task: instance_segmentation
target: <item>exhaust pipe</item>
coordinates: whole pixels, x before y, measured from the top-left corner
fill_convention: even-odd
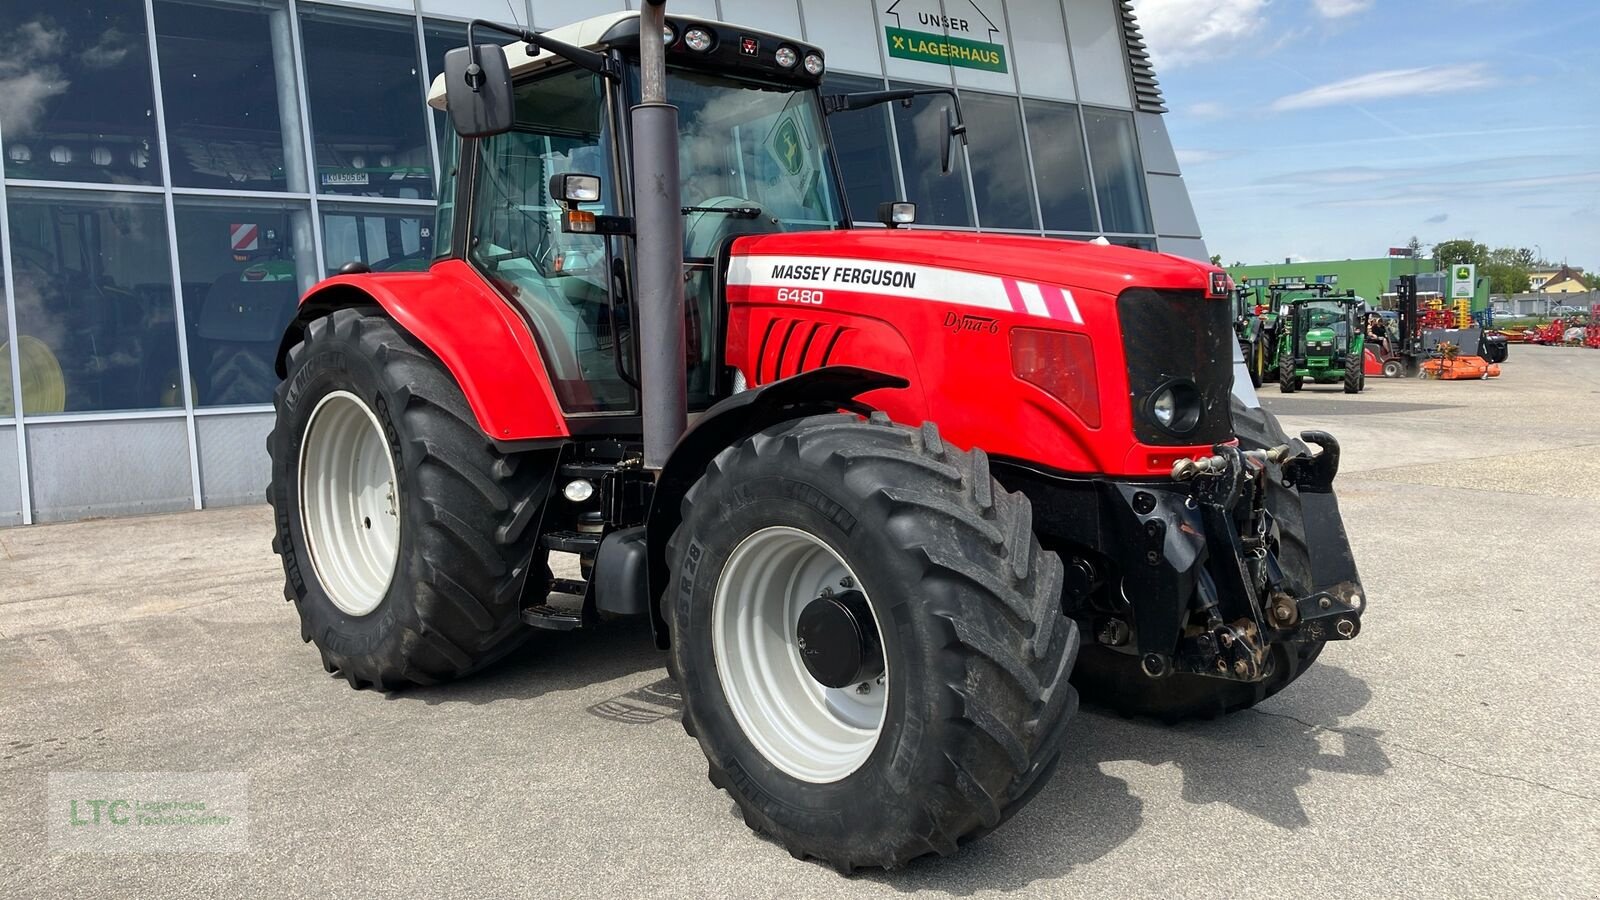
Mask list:
[[[664,41],[665,0],[648,0],[641,6],[639,22],[641,101],[631,112],[638,324],[639,371],[645,468],[658,472],[663,467],[687,425],[685,316],[683,306],[683,244],[678,145],[678,109],[667,102]]]

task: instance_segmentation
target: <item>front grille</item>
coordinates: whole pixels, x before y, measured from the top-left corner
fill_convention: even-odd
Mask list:
[[[1154,445],[1204,445],[1226,441],[1232,437],[1230,406],[1233,333],[1227,301],[1206,299],[1200,291],[1163,291],[1132,287],[1118,296],[1117,307],[1127,361],[1134,434],[1141,442]],[[1175,380],[1190,380],[1200,393],[1201,415],[1192,431],[1180,436],[1162,429],[1145,410],[1154,391]]]

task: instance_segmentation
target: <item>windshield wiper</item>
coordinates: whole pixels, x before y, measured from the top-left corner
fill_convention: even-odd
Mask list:
[[[759,217],[762,212],[761,207],[751,206],[719,207],[698,206],[683,206],[680,213],[685,215],[696,212],[705,213],[721,213],[732,217],[753,219]]]

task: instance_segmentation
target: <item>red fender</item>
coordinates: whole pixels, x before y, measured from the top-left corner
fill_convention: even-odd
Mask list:
[[[570,434],[534,337],[519,313],[462,260],[445,260],[436,263],[426,272],[337,275],[318,284],[302,298],[299,313],[280,350],[279,375],[284,373],[283,355],[298,339],[304,324],[334,309],[376,303],[401,327],[431,350],[456,380],[484,433],[498,442],[566,438]]]

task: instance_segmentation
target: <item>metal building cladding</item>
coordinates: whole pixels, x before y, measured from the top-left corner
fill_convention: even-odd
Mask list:
[[[576,5],[555,0],[369,0],[357,4],[292,0],[7,0],[0,12],[0,309],[0,525],[261,502],[267,480],[274,351],[301,291],[355,259],[377,270],[421,270],[433,257],[435,186],[448,125],[422,101],[447,49],[464,43],[467,18],[514,19],[540,30],[629,5],[617,0]],[[971,142],[949,175],[941,175],[936,133],[944,113],[936,98],[839,114],[832,123],[851,208],[865,224],[882,200],[916,201],[920,226],[1108,240],[1203,259],[1207,255],[1161,114],[1165,110],[1129,3],[1111,0],[671,0],[670,10],[792,35],[826,50],[826,93],[911,85],[955,85],[961,96]]]

